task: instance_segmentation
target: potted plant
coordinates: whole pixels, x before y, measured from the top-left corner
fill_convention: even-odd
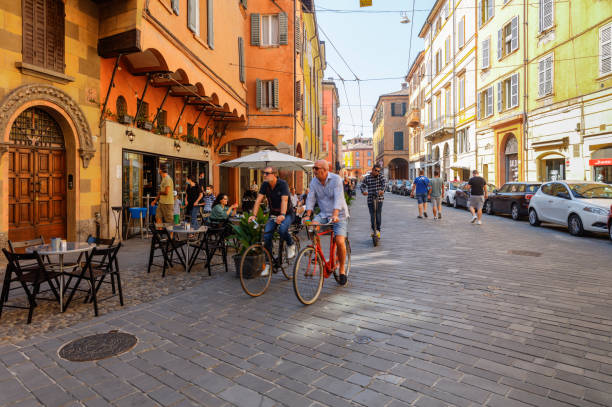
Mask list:
[[[235,233],[228,239],[236,239],[239,243],[239,252],[233,256],[237,278],[239,277],[241,261],[244,253],[251,245],[261,242],[264,227],[268,219],[268,215],[264,214],[260,207],[256,217],[256,222],[249,222],[249,214],[245,214],[237,225],[231,225]],[[245,269],[242,274],[247,278],[255,276],[257,272],[261,272],[265,259],[263,251],[252,256],[250,254],[245,261]]]
[[[117,116],[117,121],[122,124],[131,125],[133,122],[133,117],[129,115],[125,114],[121,114]]]

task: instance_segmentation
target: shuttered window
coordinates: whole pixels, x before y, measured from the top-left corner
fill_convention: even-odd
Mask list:
[[[498,110],[499,112],[519,106],[519,74],[517,73],[506,79],[501,81],[497,83],[498,103]]]
[[[465,17],[462,17],[458,25],[458,48],[462,48],[464,46],[465,38]]]
[[[207,0],[207,40],[208,46],[212,49],[214,49],[214,11],[213,4],[214,0]]]
[[[265,15],[261,16],[261,45],[266,46],[270,46],[279,45],[279,17],[278,13],[273,15]]]
[[[399,150],[403,150],[404,142],[403,132],[401,131],[396,131],[398,132],[394,132],[394,150],[398,151]]]
[[[296,20],[294,32],[295,36],[295,49],[297,53],[301,52],[302,45],[301,34],[301,24],[299,16],[298,18],[297,16]]]
[[[201,34],[200,33],[199,0],[188,0],[187,17],[188,24],[188,28],[197,35]]]
[[[252,13],[254,14],[251,14],[251,45],[256,46],[262,45],[261,44],[261,39],[260,30],[261,22],[261,18],[260,14],[256,13]]]
[[[286,13],[282,12],[278,14],[279,28],[279,41],[280,45],[288,45],[288,17]]]
[[[47,69],[63,73],[65,67],[64,63],[65,45],[65,22],[64,3],[60,0],[23,0],[23,33],[22,37],[23,45],[23,62],[35,65]]]
[[[279,83],[278,79],[268,80],[264,80],[256,79],[256,105],[258,109],[278,109],[279,105]]]
[[[518,16],[515,16],[511,21],[498,31],[498,59],[502,58],[518,49],[519,31],[519,23]]]
[[[481,26],[491,19],[494,15],[495,5],[494,0],[478,0],[477,10],[478,14],[478,20],[479,26]]]
[[[490,66],[490,38],[488,38],[482,42],[482,69],[488,69]]]
[[[179,15],[179,0],[171,0],[171,5],[173,12],[177,15]]]
[[[541,0],[539,5],[540,9],[540,32],[544,31],[553,27],[553,0]]]
[[[238,41],[239,73],[239,78],[240,82],[245,83],[245,73],[244,52],[244,40],[241,36],[240,38],[239,36]]]
[[[539,96],[544,96],[552,94],[553,82],[553,54],[551,54],[539,61],[538,74],[538,92]]]
[[[483,91],[478,95],[477,104],[477,111],[478,119],[483,119],[493,115],[493,85]]]
[[[600,56],[599,60],[600,64],[600,75],[606,75],[612,73],[612,24],[609,24],[600,29]]]
[[[296,81],[295,84],[295,107],[296,111],[300,111],[302,108],[302,98],[301,81]]]

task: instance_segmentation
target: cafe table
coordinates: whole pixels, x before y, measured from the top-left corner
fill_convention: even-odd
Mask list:
[[[37,252],[42,256],[58,256],[58,264],[54,264],[52,265],[55,270],[59,272],[60,282],[59,292],[60,296],[60,312],[64,312],[64,307],[63,294],[65,289],[64,284],[65,268],[73,268],[78,265],[65,266],[64,261],[64,256],[68,254],[79,254],[84,252],[88,252],[94,248],[96,244],[92,244],[84,242],[67,242],[67,243],[64,249],[60,244],[60,248],[56,251],[51,244],[47,244],[29,247],[25,250],[30,253]]]
[[[206,232],[208,228],[204,224],[197,229],[188,229],[183,226],[177,225],[172,226],[167,226],[166,229],[170,234],[174,233],[180,236],[183,235],[196,235],[199,237],[200,234]],[[189,238],[186,244],[186,250],[185,267],[187,272],[190,272],[191,267],[190,264],[190,249]]]

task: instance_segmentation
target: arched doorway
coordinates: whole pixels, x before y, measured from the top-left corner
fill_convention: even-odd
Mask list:
[[[434,150],[432,171],[431,172],[430,177],[433,177],[433,175],[436,171],[440,171],[440,149],[438,145]]]
[[[542,182],[560,180],[564,180],[566,177],[566,164],[565,166],[566,158],[562,154],[554,152],[555,153],[546,153],[540,156],[536,159],[537,171],[537,179]]]
[[[516,138],[513,134],[507,136],[504,149],[503,167],[504,169],[504,177],[502,178],[504,182],[511,182],[518,181],[518,142]]]
[[[444,149],[443,152],[443,173],[442,177],[444,181],[448,181],[449,180],[450,170],[450,149],[448,143],[445,143]]]
[[[408,168],[409,166],[408,161],[402,158],[395,158],[389,162],[388,167],[389,175],[389,179],[408,179]]]
[[[23,111],[12,124],[9,136],[9,239],[17,241],[29,240],[42,235],[47,240],[53,237],[67,237],[66,206],[66,156],[64,135],[57,121],[44,110],[38,107],[32,107]]]

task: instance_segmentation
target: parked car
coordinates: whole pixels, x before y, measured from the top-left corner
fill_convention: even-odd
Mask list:
[[[530,200],[540,187],[541,183],[515,182],[511,182],[505,184],[497,190],[493,190],[489,195],[485,203],[485,212],[490,215],[497,213],[510,214],[513,220],[518,220],[523,216],[527,216]]]
[[[445,187],[443,201],[447,206],[453,206],[454,204],[455,198],[455,194],[458,187],[463,184],[463,182],[455,181],[448,181],[446,182],[445,183]]]
[[[394,194],[399,194],[400,190],[400,188],[402,185],[403,181],[401,180],[394,180],[394,183],[392,187],[392,191],[390,191]]]
[[[458,187],[455,193],[455,197],[453,206],[456,208],[461,207],[468,208],[468,203],[470,195],[470,191],[467,189],[468,183],[464,182]],[[495,185],[491,184],[487,184],[487,188],[489,195],[496,189]]]
[[[609,233],[610,206],[612,205],[612,186],[601,182],[585,181],[554,181],[542,185],[531,199],[529,206],[529,221],[532,226],[539,226],[542,221],[567,226],[570,233],[575,236],[581,236],[585,231]]]
[[[400,188],[400,195],[405,196],[409,196],[412,186],[412,181],[408,180],[404,180]]]
[[[392,192],[392,187],[394,184],[394,180],[389,180],[386,186],[386,192]]]
[[[611,240],[612,240],[612,204],[610,207],[610,212],[608,220],[608,233]]]

